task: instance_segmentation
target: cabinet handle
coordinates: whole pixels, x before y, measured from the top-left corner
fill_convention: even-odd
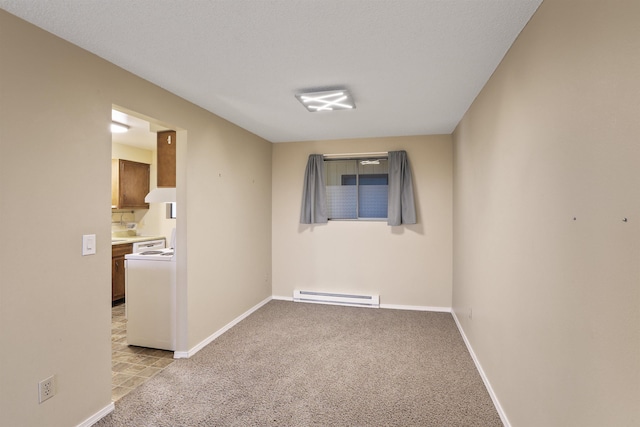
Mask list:
[[[119,270],[119,261],[117,261],[115,262],[116,270]]]

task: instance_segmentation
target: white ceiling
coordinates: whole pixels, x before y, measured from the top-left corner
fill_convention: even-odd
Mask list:
[[[451,133],[542,0],[135,0],[0,0],[0,7],[200,106],[272,142]],[[316,91],[333,88],[347,88],[356,102],[356,110],[309,113],[293,95],[307,89]]]

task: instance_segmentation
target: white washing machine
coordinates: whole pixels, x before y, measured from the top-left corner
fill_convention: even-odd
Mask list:
[[[175,254],[172,248],[151,250],[125,255],[126,269],[126,289],[127,343],[131,345],[175,351],[176,347],[176,267]]]

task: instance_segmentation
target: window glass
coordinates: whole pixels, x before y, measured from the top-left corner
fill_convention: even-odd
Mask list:
[[[166,203],[166,218],[169,219],[175,219],[176,217],[176,202]]]
[[[373,159],[324,160],[325,172],[328,216],[330,220],[343,219],[387,219],[388,183],[388,163],[386,158]]]

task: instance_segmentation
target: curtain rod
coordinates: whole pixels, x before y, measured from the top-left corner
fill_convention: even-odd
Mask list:
[[[389,155],[387,151],[383,152],[377,152],[355,153],[349,153],[327,154],[323,154],[323,157],[327,158],[346,157],[358,157],[379,156],[384,156]]]

